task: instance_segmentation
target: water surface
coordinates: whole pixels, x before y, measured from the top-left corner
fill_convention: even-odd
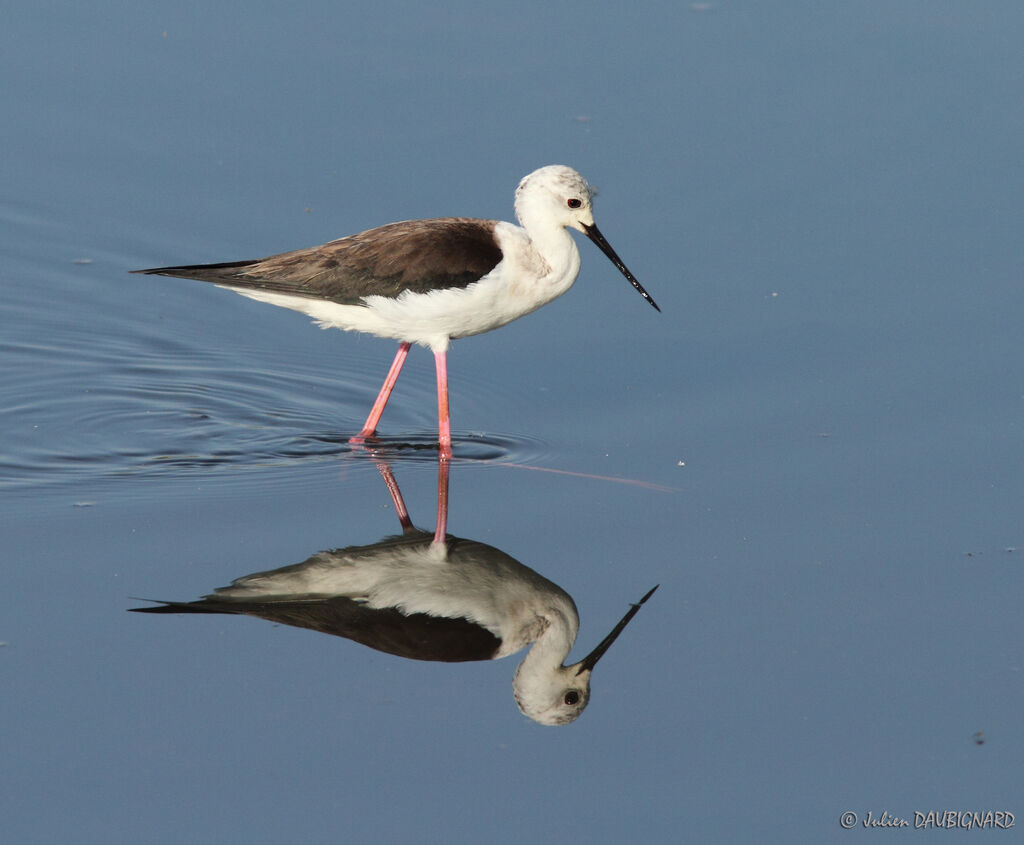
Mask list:
[[[841,837],[840,813],[1022,809],[1022,444],[1020,88],[1024,15],[1016,4],[888,3],[765,6],[725,2],[630,10],[608,5],[343,9],[335,5],[26,7],[0,33],[6,154],[0,164],[0,518],[4,547],[0,650],[7,690],[0,809],[12,842],[330,841],[364,839],[663,841],[829,841]],[[136,596],[188,600],[243,573],[297,562],[314,550],[373,542],[395,529],[395,514],[372,461],[349,448],[394,353],[390,342],[318,330],[303,317],[194,282],[128,275],[141,266],[248,258],[313,244],[392,220],[453,214],[509,218],[516,181],[536,166],[571,163],[602,189],[595,212],[603,232],[663,309],[655,314],[587,242],[579,284],[564,298],[498,332],[454,343],[450,358],[454,444],[450,530],[499,548],[566,588],[581,610],[580,646],[595,643],[651,584],[662,586],[595,672],[592,704],[573,726],[547,730],[522,718],[509,695],[513,662],[421,665],[310,632],[240,618],[153,618],[125,612]],[[414,350],[380,428],[415,523],[430,530],[434,515],[434,376],[430,355]]]

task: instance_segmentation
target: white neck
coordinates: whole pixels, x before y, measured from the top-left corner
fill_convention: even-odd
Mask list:
[[[575,242],[565,227],[564,222],[554,218],[549,201],[539,201],[547,198],[523,197],[517,202],[515,211],[520,224],[527,234],[535,251],[550,268],[550,276],[560,279],[567,279],[570,286],[575,279],[580,266],[580,257]]]
[[[552,608],[547,619],[547,626],[533,644],[516,671],[514,683],[515,688],[527,693],[531,690],[547,686],[551,678],[561,670],[575,639],[578,626],[576,619]]]

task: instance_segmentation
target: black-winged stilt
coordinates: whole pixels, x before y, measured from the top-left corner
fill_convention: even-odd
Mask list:
[[[563,589],[498,549],[482,543],[447,535],[443,540],[413,527],[389,468],[381,465],[404,531],[374,544],[321,552],[298,564],[242,577],[202,599],[190,602],[167,602],[133,611],[156,613],[216,613],[248,615],[351,639],[380,651],[418,660],[454,662],[502,658],[533,644],[515,673],[512,690],[522,713],[544,725],[561,725],[575,720],[589,703],[591,671],[657,586],[641,597],[597,647],[576,664],[563,665],[577,636],[579,621],[575,602]],[[438,485],[447,487],[449,461],[442,461]]]
[[[580,174],[567,166],[555,165],[538,169],[521,180],[515,195],[515,212],[520,226],[501,221],[464,218],[445,218],[392,223],[319,246],[247,261],[155,268],[133,272],[205,280],[258,300],[299,311],[312,317],[321,327],[360,331],[401,341],[398,352],[363,428],[352,440],[358,443],[373,434],[413,342],[428,347],[434,352],[437,381],[440,453],[443,460],[452,457],[446,355],[450,340],[490,331],[539,308],[566,292],[575,283],[580,267],[579,252],[567,228],[579,230],[595,243],[654,308],[661,310],[620,259],[594,223],[591,188]]]

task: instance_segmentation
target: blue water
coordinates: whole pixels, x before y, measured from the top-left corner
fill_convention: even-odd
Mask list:
[[[551,841],[846,841],[839,815],[997,809],[1024,815],[1023,787],[1024,393],[1021,262],[1024,10],[1016,3],[761,4],[426,6],[56,4],[20,8],[0,31],[5,156],[0,157],[0,516],[2,526],[0,816],[10,842]],[[296,563],[321,550],[376,542],[399,527],[375,464],[350,447],[395,351],[388,341],[318,330],[304,317],[192,281],[128,275],[141,266],[248,258],[313,244],[396,219],[456,214],[508,219],[518,178],[547,163],[570,163],[601,189],[595,214],[603,232],[663,310],[655,314],[593,246],[581,240],[582,277],[567,296],[500,331],[454,343],[449,361],[455,439],[449,530],[497,547],[567,589],[581,611],[578,660],[651,585],[662,585],[595,671],[590,707],[571,727],[542,729],[520,716],[510,695],[514,660],[452,665],[409,662],[333,638],[246,618],[129,615],[135,597],[191,600],[246,573]],[[381,425],[382,440],[417,526],[433,528],[435,399],[432,356],[414,349]]]

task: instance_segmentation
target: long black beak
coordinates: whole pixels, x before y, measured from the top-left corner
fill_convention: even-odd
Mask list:
[[[652,298],[624,264],[594,223],[592,225],[582,224],[584,232],[590,240],[596,244],[630,282],[633,286],[655,309],[660,312],[659,308]]]
[[[656,585],[651,589],[636,603],[631,605],[630,609],[615,627],[601,642],[596,648],[581,661],[577,675],[593,668],[621,633],[626,626],[637,613],[642,605],[647,601],[660,585]]]

